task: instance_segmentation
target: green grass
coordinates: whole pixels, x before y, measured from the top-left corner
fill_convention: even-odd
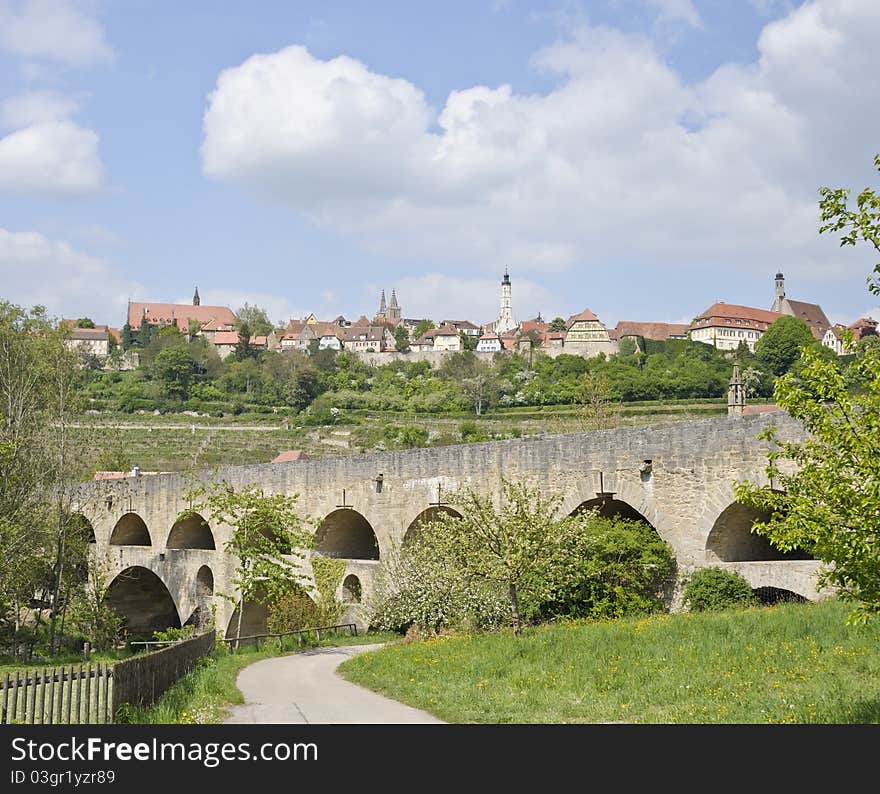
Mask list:
[[[602,623],[568,622],[527,629],[518,640],[508,631],[397,644],[344,661],[338,670],[345,678],[454,723],[824,723],[880,723],[880,623],[848,627],[845,622],[850,606],[835,600],[809,604],[785,604],[736,612],[667,615]]]
[[[244,667],[263,659],[278,656],[277,640],[257,648],[249,647],[230,652],[219,646],[211,656],[199,661],[194,669],[168,690],[153,707],[127,709],[123,721],[134,724],[208,724],[219,723],[224,720],[230,707],[244,702],[243,697],[236,684],[237,675]],[[365,633],[355,636],[341,635],[324,638],[319,642],[311,640],[306,647],[343,646],[387,642],[399,636],[386,633]]]

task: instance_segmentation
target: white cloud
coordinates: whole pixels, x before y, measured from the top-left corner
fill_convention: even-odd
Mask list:
[[[47,60],[77,67],[85,67],[108,62],[113,59],[113,51],[105,39],[103,27],[95,15],[95,3],[84,0],[0,0],[0,49],[20,58]]]
[[[145,289],[136,282],[125,277],[119,268],[105,260],[77,250],[66,242],[52,240],[37,232],[14,232],[0,228],[0,298],[27,307],[43,304],[52,315],[68,317],[89,316],[96,322],[118,327],[125,322],[127,300],[143,293]]]
[[[10,129],[15,129],[41,123],[62,120],[67,118],[79,110],[80,106],[76,100],[53,91],[36,91],[8,98],[0,102],[0,126]]]
[[[694,28],[700,29],[704,27],[701,17],[692,0],[643,0],[647,5],[657,11],[660,21],[669,22],[676,22],[681,21]]]
[[[583,274],[647,260],[670,271],[715,269],[727,278],[762,276],[781,269],[794,278],[846,278],[865,271],[867,260],[817,234],[819,185],[864,186],[880,133],[880,81],[873,79],[876,41],[880,39],[880,5],[873,0],[816,0],[767,25],[758,40],[759,59],[750,65],[725,65],[700,84],[689,84],[667,64],[647,37],[589,25],[536,55],[533,64],[557,82],[547,94],[518,94],[509,86],[476,86],[452,92],[440,110],[431,109],[418,86],[377,73],[349,58],[317,59],[300,46],[254,57],[220,74],[204,116],[203,167],[206,174],[284,203],[315,222],[350,236],[370,250],[405,261],[421,260],[499,272],[507,264],[526,275],[576,269]],[[687,3],[665,5],[687,16]]]
[[[13,132],[0,139],[0,191],[61,197],[89,193],[99,190],[104,182],[104,170],[98,152],[98,137],[96,133],[67,120],[41,122]]]
[[[252,306],[258,306],[266,311],[270,321],[286,323],[290,317],[297,316],[294,312],[294,308],[288,299],[278,294],[228,288],[199,289],[200,301],[201,305],[226,306],[235,312],[247,303]],[[192,303],[192,294],[173,299],[174,303],[188,304]]]

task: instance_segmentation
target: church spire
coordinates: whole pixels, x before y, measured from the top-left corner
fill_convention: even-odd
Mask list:
[[[381,292],[381,298],[380,300],[379,315],[383,317],[387,309],[385,293],[383,288]]]
[[[196,286],[193,298],[193,306],[199,306],[200,304],[200,297],[199,295],[197,286]]]
[[[392,289],[391,299],[390,304],[390,308],[398,308],[398,303],[395,289]]]

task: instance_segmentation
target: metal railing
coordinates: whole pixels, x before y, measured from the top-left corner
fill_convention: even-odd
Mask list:
[[[318,627],[311,627],[293,631],[283,632],[266,633],[226,638],[222,640],[232,649],[237,648],[240,643],[251,640],[256,645],[261,640],[269,638],[277,638],[279,645],[279,651],[283,651],[283,637],[296,635],[300,646],[304,643],[304,635],[314,631],[317,639],[321,640],[321,632],[333,631],[337,637],[340,629],[347,629],[352,636],[357,636],[357,624],[351,623]]]

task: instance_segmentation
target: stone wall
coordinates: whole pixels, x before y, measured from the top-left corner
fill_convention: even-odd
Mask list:
[[[782,412],[734,419],[723,417],[574,434],[538,436],[522,439],[316,459],[284,463],[221,468],[217,475],[236,487],[256,484],[267,493],[297,494],[302,514],[309,516],[315,530],[323,519],[334,513],[334,526],[350,518],[352,527],[366,520],[376,536],[380,560],[399,543],[416,517],[440,497],[466,485],[499,496],[503,478],[523,481],[559,498],[561,514],[568,514],[603,491],[640,513],[673,548],[682,573],[720,561],[707,542],[720,516],[733,502],[734,483],[745,479],[764,484],[768,443],[756,437],[767,424],[778,424],[783,437],[801,437],[801,426]],[[176,474],[83,484],[81,511],[93,522],[100,551],[108,554],[117,573],[129,565],[144,565],[165,581],[184,623],[198,601],[194,582],[199,567],[209,565],[217,592],[229,592],[234,565],[222,550],[232,531],[209,520],[216,550],[167,549],[166,540],[179,512],[186,507],[185,480]],[[153,538],[151,547],[108,546],[113,526],[129,510],[143,517]],[[350,559],[346,573],[357,573],[367,599],[376,561]],[[219,627],[224,628],[231,614],[229,603],[215,597]],[[786,562],[769,567],[779,587],[786,590]],[[802,596],[809,589],[801,566],[793,582]],[[762,582],[769,576],[762,568]],[[303,571],[311,573],[307,560]]]

